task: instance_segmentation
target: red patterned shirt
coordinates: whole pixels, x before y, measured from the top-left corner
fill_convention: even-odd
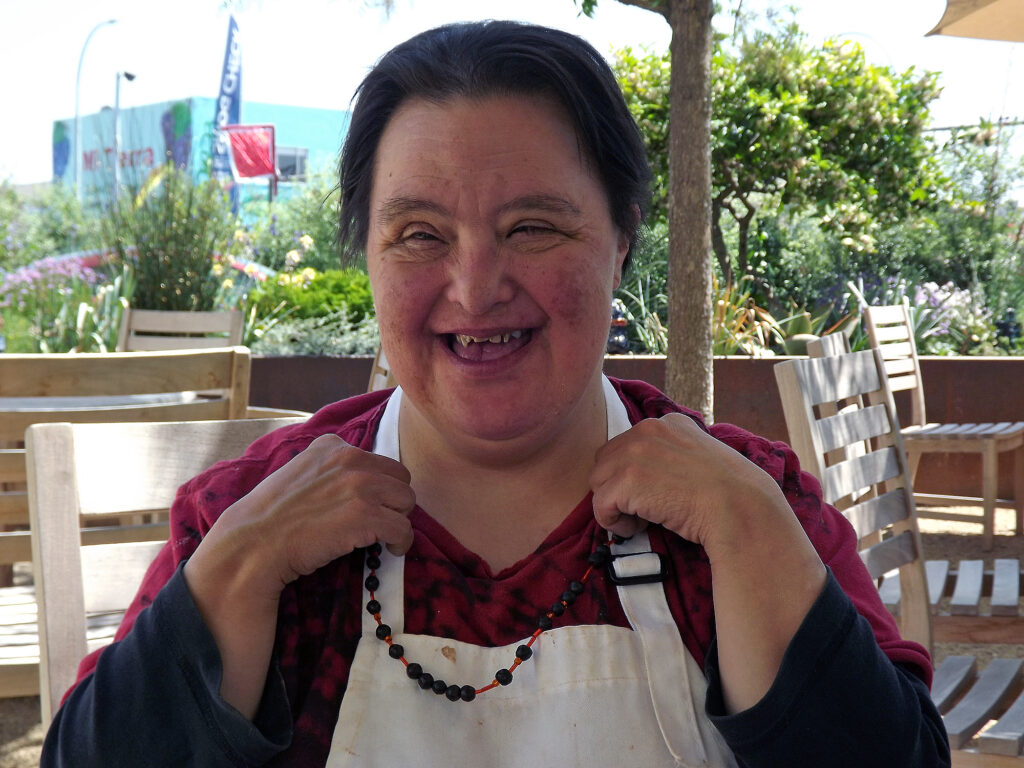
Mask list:
[[[586,568],[587,557],[605,536],[593,518],[589,496],[581,502],[530,556],[496,574],[418,507],[410,515],[416,538],[405,560],[405,631],[487,646],[507,645],[532,634],[540,615]],[[274,761],[283,764],[322,765],[325,761],[361,631],[364,557],[358,551],[286,586],[281,598],[275,651],[294,722],[291,746]],[[118,633],[118,639],[129,633],[137,616],[194,550],[221,513],[323,433],[336,434],[351,444],[370,451],[388,392],[375,392],[328,405],[303,424],[286,427],[255,442],[241,459],[217,464],[182,487],[171,510],[171,540],[152,565]],[[930,685],[931,665],[923,648],[900,637],[857,553],[855,534],[843,516],[822,501],[818,481],[799,470],[795,455],[787,445],[766,440],[734,426],[722,424],[707,428],[710,433],[757,464],[777,481],[816,549],[860,614],[869,621],[879,646],[891,660],[911,666]],[[702,548],[656,526],[649,529],[652,548],[668,556],[671,576],[665,585],[668,603],[687,649],[702,666],[714,632],[710,565]],[[629,627],[613,585],[600,570],[587,582],[586,591],[555,624],[607,624]],[[680,410],[701,423],[698,415],[680,408],[659,391],[643,382],[613,380],[632,422]],[[97,654],[92,654],[80,665],[79,680],[95,669]],[[398,607],[384,606],[384,618]]]

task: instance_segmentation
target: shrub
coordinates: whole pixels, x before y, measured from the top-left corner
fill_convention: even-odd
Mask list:
[[[298,272],[278,274],[276,278],[268,279],[251,294],[250,299],[258,314],[266,314],[282,303],[292,310],[291,316],[295,318],[313,318],[326,316],[344,309],[352,323],[357,323],[374,314],[369,278],[364,271],[354,268],[318,272],[308,267]]]
[[[157,170],[134,196],[125,195],[116,202],[105,222],[108,239],[120,263],[132,265],[136,282],[133,306],[138,308],[172,310],[209,310],[214,308],[222,282],[212,271],[219,254],[227,254],[235,228],[235,221],[224,192],[215,181],[194,182],[187,173],[169,164]]]
[[[280,356],[303,355],[336,356],[367,354],[374,354],[379,344],[378,326],[374,317],[365,315],[361,320],[353,321],[350,315],[343,308],[323,316],[302,318],[285,318],[266,330],[252,345],[252,351],[257,354]]]

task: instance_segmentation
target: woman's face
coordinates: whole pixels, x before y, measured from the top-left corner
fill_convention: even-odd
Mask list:
[[[498,97],[479,100],[458,99],[440,104],[414,99],[398,108],[379,141],[370,202],[367,256],[384,350],[391,367],[412,405],[441,433],[458,440],[499,441],[511,450],[517,441],[547,441],[581,412],[578,404],[600,392],[600,371],[609,329],[611,293],[618,284],[629,239],[612,224],[606,194],[583,157],[570,122],[552,102],[538,98]]]

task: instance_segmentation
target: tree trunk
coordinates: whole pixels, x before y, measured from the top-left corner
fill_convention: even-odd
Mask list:
[[[680,404],[701,412],[710,423],[713,417],[712,284],[710,214],[711,188],[710,151],[710,65],[711,61],[713,0],[670,0],[668,18],[672,29],[669,157],[670,161],[669,222],[670,235],[669,254],[668,355],[666,365],[666,393]]]

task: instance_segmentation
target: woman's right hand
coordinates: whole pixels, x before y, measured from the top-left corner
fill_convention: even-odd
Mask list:
[[[223,512],[184,567],[187,586],[220,651],[224,669],[221,697],[251,718],[256,711],[265,681],[276,630],[277,608],[281,591],[287,584],[360,547],[380,541],[396,554],[404,554],[412,544],[413,534],[408,515],[416,504],[408,470],[397,461],[355,448],[334,435],[323,435]]]

